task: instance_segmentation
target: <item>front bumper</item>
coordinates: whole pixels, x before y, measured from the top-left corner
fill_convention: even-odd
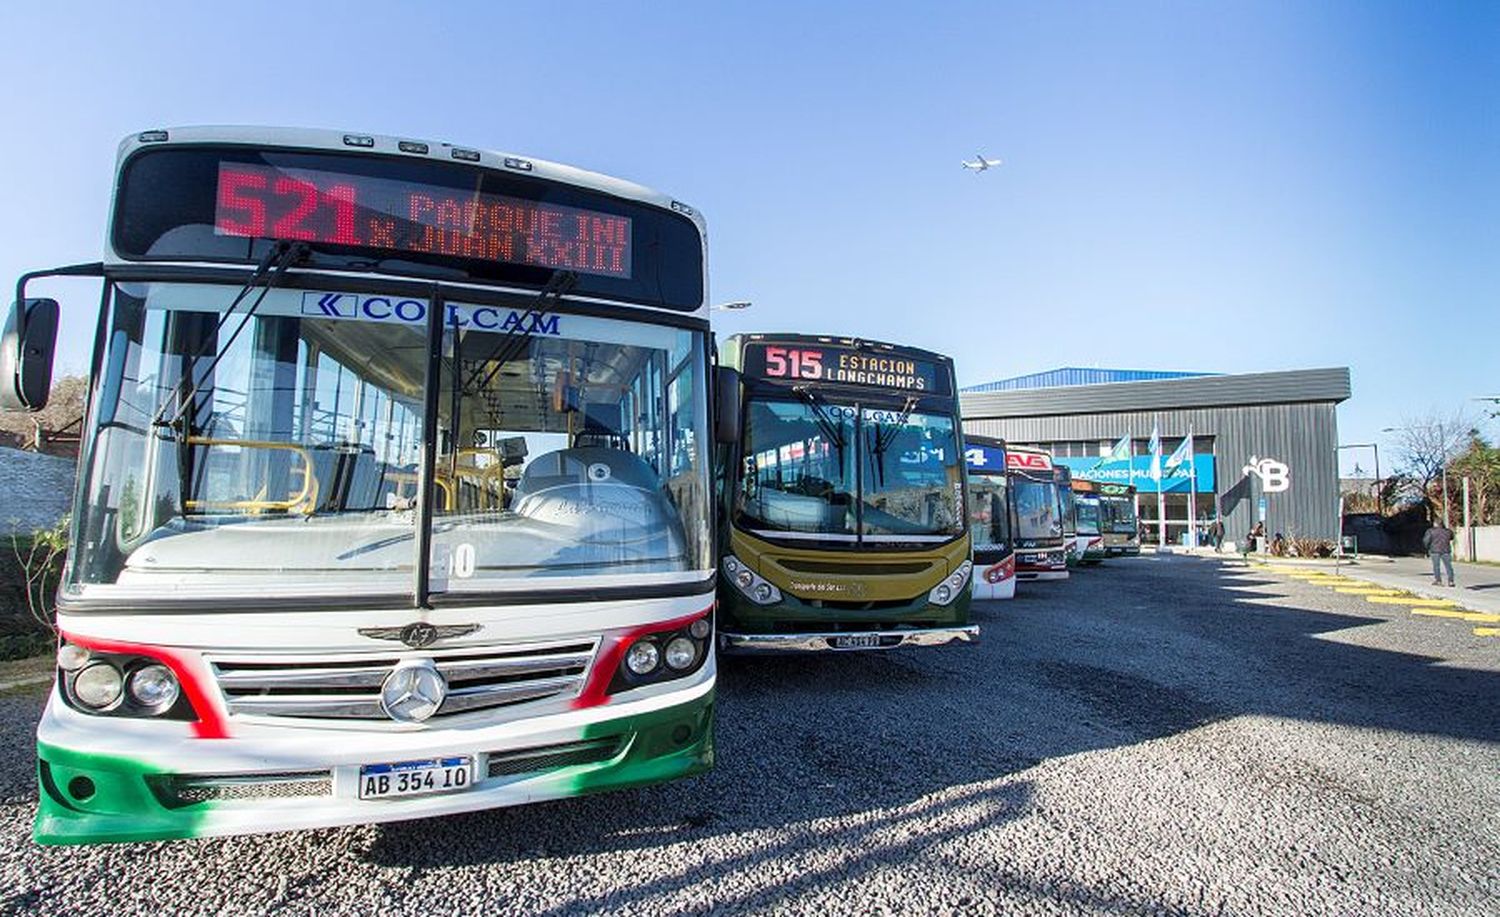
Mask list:
[[[150,753],[123,754],[101,748],[100,736],[44,717],[38,744],[39,807],[33,837],[41,844],[75,844],[193,838],[404,820],[529,803],[664,781],[707,771],[713,760],[713,681],[708,680],[685,701],[649,705],[623,704],[618,712],[583,723],[572,723],[516,736],[482,729],[434,731],[425,743],[389,742],[389,735],[362,741],[352,737],[308,734],[295,744],[275,745],[231,739],[166,741]],[[362,801],[358,796],[359,764],[432,758],[465,754],[475,758],[475,782],[467,789],[451,794]]]
[[[956,642],[969,643],[978,641],[979,629],[977,625],[954,627],[773,634],[729,633],[720,632],[720,651],[738,654],[758,654],[886,650],[909,646],[938,646]]]

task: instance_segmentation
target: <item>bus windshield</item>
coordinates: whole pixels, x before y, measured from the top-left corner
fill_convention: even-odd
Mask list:
[[[1138,524],[1133,503],[1130,497],[1105,495],[1100,497],[1101,513],[1101,520],[1107,532],[1114,534],[1133,534],[1137,532]]]
[[[77,543],[66,591],[70,598],[206,598],[409,593],[414,588],[429,351],[425,300],[272,288],[240,328],[247,309],[225,316],[234,286],[142,282],[113,287]],[[476,590],[544,577],[576,589],[580,575],[595,582],[699,579],[712,563],[706,535],[706,416],[693,408],[704,362],[701,335],[662,326],[449,302],[441,357],[429,588],[434,592]]]
[[[1012,494],[1016,511],[1016,538],[1024,540],[1043,540],[1060,538],[1063,534],[1062,522],[1059,516],[1059,501],[1055,482],[1037,480],[1019,475],[1012,478]]]
[[[1078,534],[1096,535],[1101,534],[1100,523],[1100,505],[1099,498],[1089,495],[1076,495],[1075,500],[1075,513],[1077,530]]]
[[[815,395],[803,400],[758,397],[747,403],[740,488],[735,505],[739,521],[752,530],[864,541],[941,540],[963,533],[959,507],[962,467],[956,425],[950,416],[830,403]]]
[[[1010,543],[1010,528],[1009,505],[1005,475],[974,474],[969,477],[970,507],[970,530],[975,551],[1008,548]]]

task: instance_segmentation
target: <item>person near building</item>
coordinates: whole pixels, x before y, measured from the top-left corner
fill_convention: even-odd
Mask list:
[[[1442,585],[1441,571],[1445,569],[1449,588],[1455,586],[1455,578],[1452,557],[1453,531],[1435,520],[1423,536],[1423,545],[1431,558],[1434,585]]]
[[[1209,524],[1207,528],[1208,541],[1216,553],[1220,553],[1222,548],[1224,529],[1222,521],[1218,518],[1214,518]]]
[[[1265,530],[1264,523],[1258,521],[1254,525],[1245,538],[1241,553],[1246,556],[1253,551],[1258,550],[1258,540],[1265,538]]]

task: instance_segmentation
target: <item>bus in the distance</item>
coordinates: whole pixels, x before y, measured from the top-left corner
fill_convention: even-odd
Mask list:
[[[1126,484],[1099,483],[1100,512],[1100,526],[1105,539],[1106,556],[1135,556],[1140,554],[1139,522],[1136,510],[1136,487]]]
[[[1071,470],[1065,466],[1058,464],[1053,464],[1059,502],[1059,517],[1062,521],[1066,565],[1071,569],[1080,563],[1082,555],[1082,544],[1080,540],[1077,525]]]
[[[1076,477],[1071,479],[1071,487],[1078,544],[1079,563],[1087,565],[1097,564],[1107,556],[1101,516],[1100,483]]]
[[[959,407],[951,359],[929,351],[858,339],[788,334],[734,335],[720,342],[715,408],[718,426],[737,428],[737,444],[722,448],[718,476],[722,533],[718,599],[720,648],[734,652],[874,650],[973,641],[979,629],[969,621],[971,556]]]
[[[969,505],[969,521],[974,554],[973,595],[975,599],[1008,599],[1014,597],[1016,585],[1016,563],[1012,540],[1011,507],[1003,441],[966,433],[965,438],[965,454],[968,471]]]
[[[43,844],[154,840],[409,819],[556,798],[683,777],[710,767],[715,677],[704,221],[690,206],[631,183],[522,156],[397,137],[297,129],[198,128],[144,131],[120,146],[103,262],[26,275],[100,275],[104,286],[71,540],[58,606],[57,682],[38,727],[39,805],[34,834]],[[11,316],[0,367],[0,401],[36,410],[45,400],[57,303],[25,298]]]
[[[1007,444],[1005,456],[1013,509],[1013,534],[1016,559],[1016,577],[1021,580],[1055,580],[1068,578],[1065,537],[1062,515],[1063,503],[1051,455],[1045,450]]]

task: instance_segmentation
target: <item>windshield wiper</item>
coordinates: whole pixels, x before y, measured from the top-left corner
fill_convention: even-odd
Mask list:
[[[535,320],[545,315],[544,307],[557,302],[577,284],[578,276],[575,272],[560,269],[553,272],[546,283],[513,326],[506,330],[489,355],[478,363],[477,367],[462,386],[462,392],[477,393],[486,387],[505,364],[519,355],[530,335],[525,329]],[[485,365],[492,362],[493,366],[485,373]],[[474,382],[483,373],[483,377],[475,387]],[[456,346],[454,359],[458,359]]]
[[[306,258],[311,250],[306,244],[278,241],[260,261],[246,282],[220,317],[208,339],[196,352],[185,358],[183,379],[176,387],[175,408],[170,419],[165,419],[166,413],[174,407],[174,399],[170,397],[153,418],[152,427],[172,429],[177,436],[185,434],[179,425],[212,373],[239,335],[249,323],[270,290],[281,282],[288,268]],[[240,315],[240,321],[221,347],[217,346],[217,338],[237,308],[256,287],[263,283],[261,291],[254,301]],[[202,373],[196,372],[196,362],[208,356],[209,346],[216,346],[217,352]],[[189,386],[186,392],[180,391],[184,385]]]
[[[841,428],[835,424],[823,401],[806,385],[797,385],[791,389],[813,412],[820,431],[827,437],[839,454],[839,462],[842,467],[845,440]]]
[[[908,396],[902,411],[893,424],[887,426],[878,422],[871,438],[871,448],[874,458],[878,460],[874,464],[874,469],[878,475],[881,488],[885,487],[885,454],[904,428],[917,403],[915,396]]]

